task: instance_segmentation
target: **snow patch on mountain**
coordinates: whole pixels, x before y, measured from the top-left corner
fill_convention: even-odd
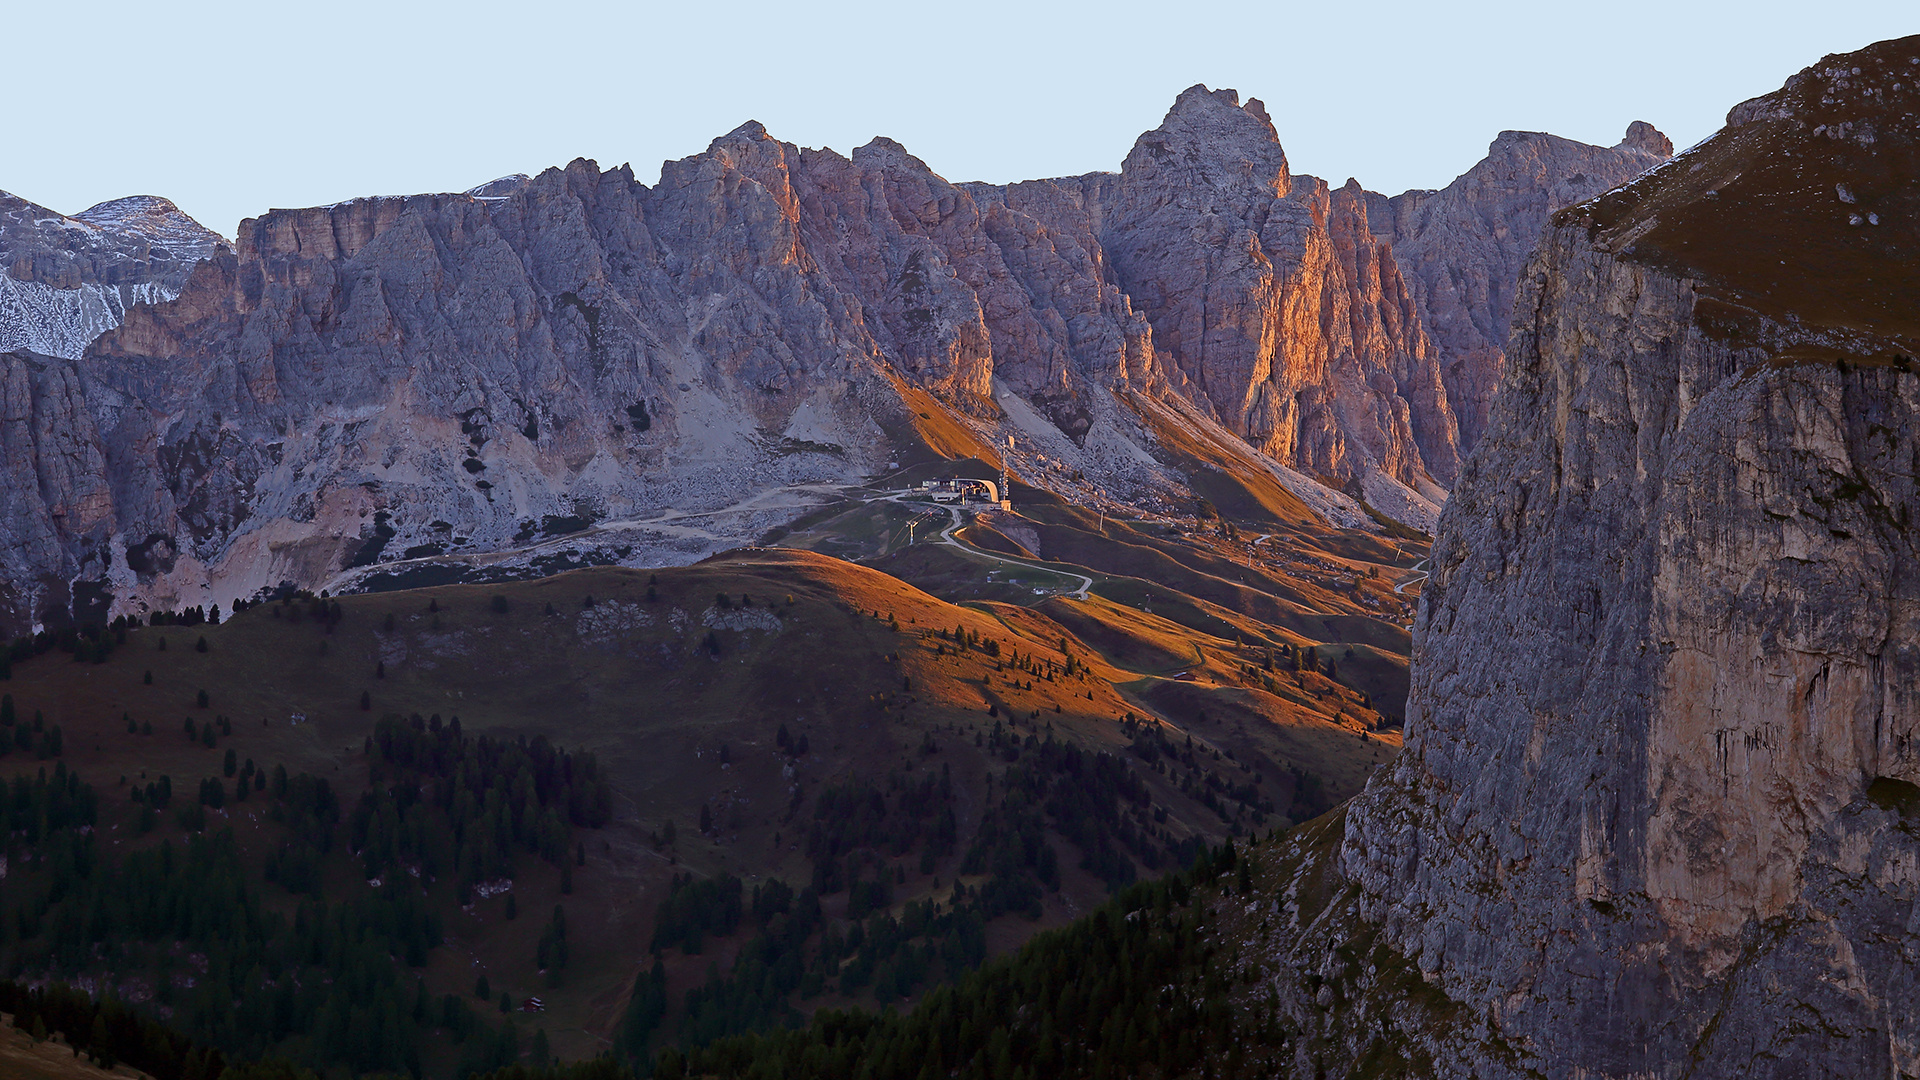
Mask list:
[[[68,359],[78,359],[94,338],[121,325],[127,310],[138,303],[155,304],[173,299],[178,292],[154,281],[121,286],[88,283],[72,289],[60,289],[39,282],[21,281],[0,273],[0,351],[23,349]]]
[[[210,257],[225,240],[182,212],[169,200],[156,196],[138,195],[102,202],[70,218],[109,234],[130,234],[144,239],[151,245],[163,247],[176,259],[198,260]]]

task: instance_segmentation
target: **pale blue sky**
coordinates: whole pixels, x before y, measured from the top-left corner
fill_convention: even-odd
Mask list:
[[[1534,129],[1611,145],[1633,119],[1649,119],[1683,147],[1711,133],[1736,101],[1770,90],[1821,55],[1920,30],[1913,4],[1852,0],[1788,3],[1370,3],[1063,4],[1050,2],[626,4],[336,2],[307,4],[98,2],[81,5],[3,1],[12,121],[0,143],[0,187],[67,213],[128,193],[163,194],[220,233],[271,207],[315,205],[363,195],[464,189],[494,177],[591,157],[607,168],[627,161],[650,183],[663,159],[687,156],[750,117],[786,141],[847,151],[880,133],[898,140],[948,179],[1004,181],[1116,168],[1138,134],[1157,125],[1176,93],[1199,81],[1265,100],[1295,169],[1388,192],[1442,185],[1477,160],[1501,128]]]

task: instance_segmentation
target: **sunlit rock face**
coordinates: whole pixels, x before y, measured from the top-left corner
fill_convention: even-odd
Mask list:
[[[1079,189],[1081,203],[1091,205],[1102,245],[1120,287],[1153,324],[1155,344],[1166,366],[1182,375],[1189,394],[1230,429],[1290,467],[1350,482],[1377,470],[1414,489],[1450,479],[1459,466],[1453,421],[1430,347],[1390,249],[1368,228],[1366,203],[1355,184],[1334,193],[1317,178],[1292,176],[1272,122],[1258,99],[1241,105],[1236,92],[1195,86],[1182,94],[1160,127],[1142,136],[1118,172],[1052,182]]]

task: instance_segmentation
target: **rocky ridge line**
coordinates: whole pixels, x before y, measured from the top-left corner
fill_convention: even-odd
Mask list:
[[[1376,196],[1292,175],[1261,104],[1196,86],[1138,144],[1119,173],[996,186],[950,184],[889,139],[844,154],[783,144],[751,122],[664,170],[652,188],[583,161],[533,177],[504,177],[466,193],[370,199],[253,218],[182,283],[175,301],[134,307],[77,362],[16,354],[15,469],[25,492],[4,522],[10,627],[71,618],[77,593],[108,596],[123,609],[213,602],[285,580],[316,587],[368,562],[513,549],[571,522],[643,522],[750,502],[758,492],[856,482],[924,449],[935,410],[967,434],[943,453],[996,455],[1009,432],[1020,437],[1016,459],[1085,497],[1167,507],[1188,499],[1185,477],[1164,463],[1143,396],[1246,439],[1299,489],[1322,479],[1406,520],[1429,527],[1458,461],[1440,355],[1424,333],[1414,285],[1399,272]],[[743,541],[779,521],[770,503],[719,528],[638,528],[615,550],[624,561],[682,562]],[[164,206],[121,206],[116,220],[152,221]]]

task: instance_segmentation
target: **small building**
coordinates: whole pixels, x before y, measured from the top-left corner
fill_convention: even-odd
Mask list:
[[[929,494],[934,501],[940,503],[969,502],[1001,503],[1000,491],[994,481],[965,478],[950,478],[922,482],[921,491]]]

